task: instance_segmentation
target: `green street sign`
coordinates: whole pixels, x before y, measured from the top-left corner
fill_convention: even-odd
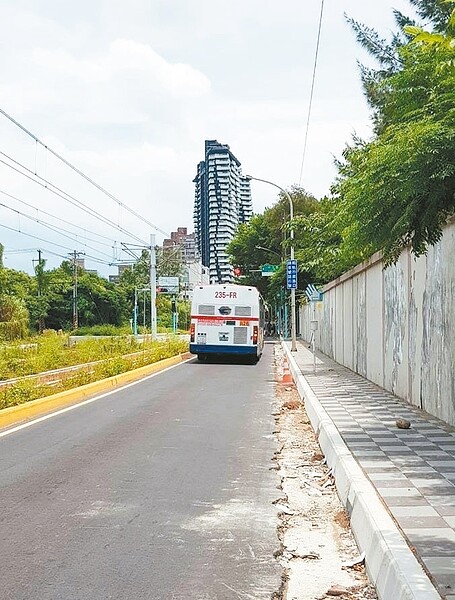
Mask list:
[[[261,267],[262,276],[271,276],[271,275],[279,270],[279,265],[265,264]]]

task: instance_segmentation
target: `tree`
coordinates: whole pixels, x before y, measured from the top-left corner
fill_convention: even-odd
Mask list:
[[[42,273],[43,283],[41,289],[42,293],[38,297],[36,276],[31,289],[31,294],[27,300],[27,305],[33,320],[36,324],[40,316],[44,320],[43,327],[68,330],[72,328],[73,306],[73,264],[69,261],[63,261],[59,267]],[[78,287],[77,302],[80,327],[102,324],[122,325],[128,318],[127,304],[122,289],[94,273],[88,272],[78,266]]]
[[[131,265],[131,269],[127,269],[121,274],[118,286],[122,293],[126,302],[128,315],[133,313],[136,290],[142,290],[146,288],[150,288],[150,251],[144,249],[136,262]],[[157,277],[164,276],[168,276],[181,277],[183,269],[180,245],[175,247],[162,249],[158,248],[156,252]],[[167,302],[158,295],[156,303],[157,309],[157,324],[169,326],[169,321],[173,323],[169,316],[170,309]]]
[[[303,265],[310,278],[312,283],[323,284],[337,277],[363,260],[372,252],[366,249],[360,250],[352,245],[349,238],[350,223],[343,220],[343,214],[340,210],[340,201],[335,198],[324,198],[319,205],[319,210],[307,215],[298,216],[294,222],[296,241],[296,258],[299,265]]]
[[[452,7],[453,1],[449,0],[409,0],[411,4],[415,7],[419,16],[425,21],[431,23],[437,32],[444,31],[452,12]]]
[[[27,309],[23,300],[13,296],[6,296],[4,295],[0,297],[0,338],[10,341],[27,337],[29,331],[28,327],[29,323],[29,318]]]
[[[285,259],[289,256],[290,236],[289,201],[284,194],[280,192],[277,202],[262,213],[253,216],[248,223],[239,225],[235,236],[228,246],[227,250],[230,255],[231,264],[239,267],[243,275],[241,279],[242,283],[256,286],[265,298],[273,298],[285,283]],[[308,216],[319,210],[319,203],[313,196],[300,187],[294,186],[289,191],[293,204],[294,217]],[[259,271],[262,265],[269,263],[280,265],[278,272],[273,277],[263,277]],[[306,271],[305,265],[300,265],[300,279],[308,281],[312,278]],[[294,247],[298,246],[299,241],[295,238]]]
[[[182,255],[181,246],[175,246],[168,248],[158,248],[156,257],[157,269],[157,276],[168,276],[179,277],[183,274]]]
[[[34,268],[37,291],[36,301],[34,302],[30,298],[29,305],[30,316],[32,323],[37,324],[39,333],[42,333],[45,327],[45,318],[48,314],[49,306],[45,293],[47,285],[47,281],[46,274],[44,269],[46,261],[41,258],[41,251],[39,251],[39,256],[38,261]]]
[[[119,326],[123,324],[127,321],[129,314],[126,300],[117,286],[109,282],[105,279],[93,273],[88,273],[82,269],[78,281],[78,308],[80,325],[91,326],[101,324],[108,324]]]
[[[26,304],[26,300],[29,296],[32,283],[32,278],[24,272],[6,268],[3,265],[3,251],[4,247],[0,243],[0,337],[9,340],[24,338],[28,334],[29,320],[29,316]]]
[[[381,37],[376,30],[347,17],[359,43],[377,62],[380,68],[374,69],[368,68],[359,63],[362,82],[366,97],[373,111],[372,117],[376,133],[380,133],[384,127],[381,118],[381,112],[384,102],[387,98],[387,87],[383,85],[389,78],[397,73],[403,68],[403,64],[400,49],[408,44],[413,36],[409,28],[417,25],[415,21],[399,11],[393,10],[397,26],[397,30],[389,41]],[[452,12],[451,0],[409,0],[411,5],[416,9],[418,15],[437,32],[445,31]]]
[[[358,252],[383,250],[386,262],[395,262],[402,248],[409,245],[414,254],[419,255],[440,239],[447,216],[454,213],[455,206],[455,70],[451,65],[454,56],[455,48],[451,43],[433,43],[412,28],[408,28],[409,41],[397,49],[401,68],[378,81],[373,86],[381,100],[375,116],[378,125],[376,137],[369,143],[358,140],[344,150],[344,161],[338,164],[339,176],[333,189],[346,222],[350,220],[349,241]],[[448,22],[445,36],[452,36],[452,17]]]

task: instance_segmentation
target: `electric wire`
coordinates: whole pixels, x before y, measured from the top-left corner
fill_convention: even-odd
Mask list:
[[[76,228],[81,230],[87,232],[87,228],[76,224],[56,216],[51,213],[47,212],[41,208],[38,208],[32,204],[28,204],[23,200],[14,196],[3,191],[2,194],[20,202],[31,208],[38,210],[44,214],[49,216],[56,220]],[[89,232],[102,239],[109,240],[109,242],[112,242],[112,238],[102,234],[95,231]],[[0,155],[6,156],[6,157],[20,165],[19,163],[9,156],[3,152],[0,151]],[[24,167],[25,170],[28,167]],[[39,177],[39,175],[36,176]],[[56,186],[51,186],[54,187]],[[62,192],[65,193],[67,192]],[[97,242],[100,243],[102,242]]]
[[[34,235],[6,225],[0,222],[0,227],[12,231],[16,232],[29,237],[52,245],[58,247],[65,249],[69,252],[74,252],[70,247],[59,244],[50,240],[39,237]],[[97,263],[106,265],[110,266],[113,264],[110,262],[102,260],[85,253],[82,254],[88,258]]]
[[[12,249],[4,248],[4,256],[12,254],[16,254],[27,253],[36,252],[36,248],[18,249]]]
[[[48,254],[62,258],[66,259],[67,261],[68,257],[69,256],[59,254],[48,249],[43,247],[41,247],[41,250],[47,254]]]
[[[36,144],[40,144],[42,146],[49,152],[71,169],[103,193],[113,200],[120,206],[157,231],[169,238],[169,234],[155,225],[125,204],[81,171],[48,146],[2,109],[0,107],[0,113],[4,115],[9,120],[23,131],[30,137],[35,140]]]
[[[133,234],[122,227],[83,203],[77,199],[46,180],[40,176],[35,174],[26,167],[22,165],[13,159],[11,160],[33,175],[29,175],[19,170],[5,161],[0,159],[0,163],[1,163],[52,193],[87,213],[95,217],[105,223],[117,229],[132,238],[145,244],[144,240]],[[37,181],[34,177],[41,179],[44,183]]]
[[[13,195],[6,192],[0,189],[0,193],[38,212],[49,216],[57,220],[76,228],[80,229],[84,232],[84,236],[86,240],[91,241],[97,244],[107,247],[112,247],[112,240],[106,236],[99,236],[111,241],[110,244],[96,240],[87,236],[87,229],[76,225],[70,222],[55,216],[48,212],[38,208]],[[75,232],[67,232],[72,233],[76,236],[79,235]],[[90,232],[97,236],[96,232]],[[62,227],[62,231],[67,231],[69,230],[64,230]],[[56,224],[55,227],[59,227]]]
[[[22,254],[28,254],[35,253],[41,251],[44,253],[59,257],[68,260],[68,256],[54,252],[42,246],[38,248],[18,249],[10,249],[12,250],[5,249],[4,253],[4,257],[7,258],[11,255]]]
[[[50,224],[35,217],[29,215],[0,202],[0,207],[3,207],[19,215],[37,223],[44,226],[52,231],[77,243],[77,244],[81,244],[85,247],[95,251],[111,259],[111,256],[106,253],[91,246],[71,235],[68,235],[68,233],[72,233],[62,228]]]
[[[319,19],[318,30],[315,54],[313,69],[312,79],[309,102],[306,126],[304,138],[304,142],[300,172],[299,181],[299,185],[301,184],[306,153],[310,121],[311,117],[312,106],[314,93],[315,82],[317,67],[320,43],[321,32],[322,26],[324,6],[324,0],[321,0],[321,7]]]

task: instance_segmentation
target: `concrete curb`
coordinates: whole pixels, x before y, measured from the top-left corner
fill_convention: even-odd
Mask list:
[[[365,562],[368,574],[376,588],[379,598],[385,600],[441,600],[440,595],[415,557],[397,526],[379,497],[375,489],[360,467],[344,442],[335,425],[318,400],[299,368],[287,345],[282,342],[282,346],[287,357],[299,394],[304,401],[306,410],[328,464],[333,470],[338,494],[350,516],[351,527],[360,551],[365,553]]]
[[[161,361],[104,379],[46,397],[15,406],[0,410],[0,429],[41,416],[69,405],[78,403],[96,394],[111,390],[178,364],[193,357],[190,353],[184,353]]]

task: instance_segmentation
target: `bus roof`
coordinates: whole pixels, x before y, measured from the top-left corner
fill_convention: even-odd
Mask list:
[[[213,303],[224,302],[227,300],[244,302],[253,300],[258,303],[260,297],[260,293],[256,287],[234,284],[210,284],[208,285],[199,285],[194,287],[193,292],[193,301],[201,302],[201,300],[207,301],[210,299]]]

